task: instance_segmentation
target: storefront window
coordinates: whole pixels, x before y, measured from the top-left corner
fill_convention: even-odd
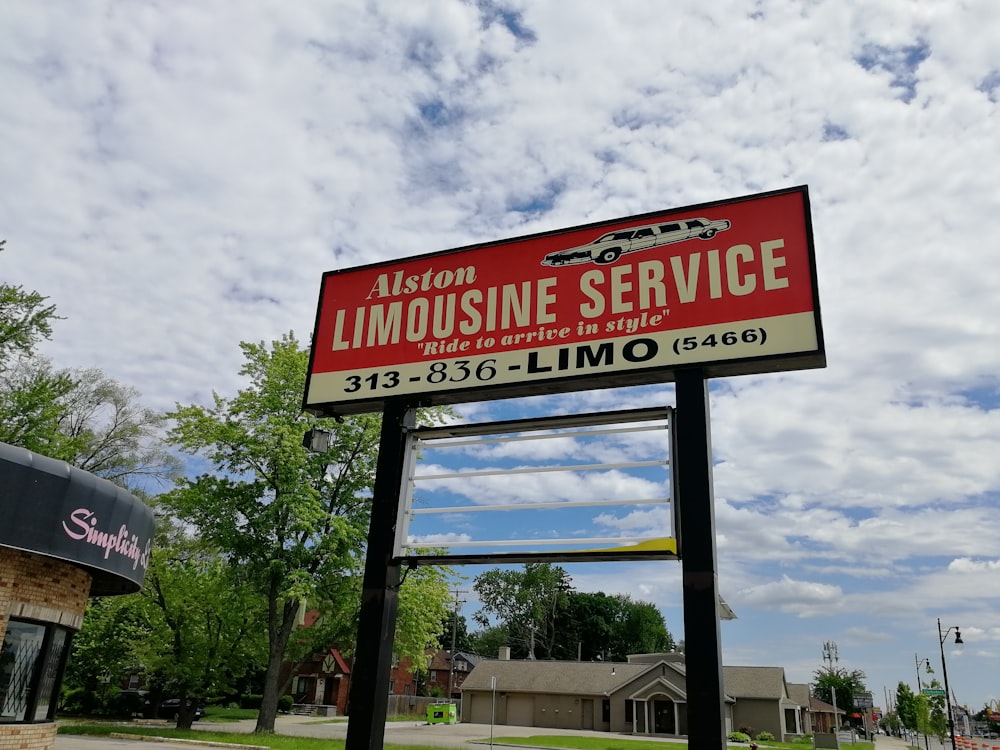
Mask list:
[[[69,640],[69,630],[51,624],[11,619],[8,623],[0,654],[0,723],[25,723],[52,720]]]

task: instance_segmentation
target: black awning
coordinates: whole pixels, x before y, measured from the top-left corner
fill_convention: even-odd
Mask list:
[[[58,559],[86,569],[93,574],[92,596],[133,593],[141,588],[149,561],[154,525],[152,510],[126,490],[106,480],[70,465],[12,445],[0,443],[0,546]]]

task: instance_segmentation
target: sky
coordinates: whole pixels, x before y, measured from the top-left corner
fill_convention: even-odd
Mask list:
[[[240,341],[272,340],[291,330],[304,342],[312,332],[323,272],[801,185],[808,185],[827,367],[719,378],[710,382],[719,586],[738,619],[721,624],[724,664],[782,666],[791,682],[809,682],[822,666],[822,643],[837,642],[841,667],[864,670],[878,706],[900,680],[914,686],[916,661],[927,657],[941,675],[938,627],[960,626],[965,645],[944,644],[950,685],[958,702],[974,709],[1000,697],[1000,460],[1000,262],[1000,104],[1000,4],[990,0],[947,3],[913,0],[577,1],[271,2],[9,2],[0,7],[0,184],[0,279],[47,294],[63,317],[41,351],[61,367],[94,367],[141,392],[145,405],[163,410],[239,389]],[[659,561],[566,566],[578,590],[626,593],[659,606],[676,638],[683,637],[679,562]],[[672,385],[653,385],[458,405],[461,420],[479,421],[673,404]],[[490,461],[482,454],[457,463],[464,468]],[[532,486],[510,475],[510,490]]]

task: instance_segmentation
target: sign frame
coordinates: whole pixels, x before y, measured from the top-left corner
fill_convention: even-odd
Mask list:
[[[824,367],[826,360],[819,301],[808,186],[799,186],[327,272],[322,277],[302,408],[319,416],[340,416],[381,410],[388,401],[401,398],[424,406],[674,381],[677,370],[697,366],[708,378]],[[604,238],[619,234],[633,236],[633,247]]]

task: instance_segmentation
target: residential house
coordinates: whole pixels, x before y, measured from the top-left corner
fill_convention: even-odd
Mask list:
[[[334,715],[348,715],[352,660],[343,656],[337,648],[330,648],[309,657],[292,675],[290,690],[296,704],[316,707],[319,713]],[[410,660],[405,658],[393,663],[390,674],[389,695],[416,695],[416,685]],[[287,675],[290,665],[285,664],[283,668],[283,676]]]
[[[447,650],[439,650],[432,653],[429,659],[427,679],[424,692],[430,695],[442,696],[448,698],[457,699],[461,698],[461,688],[465,679],[482,657],[470,652],[456,651],[453,657]]]

